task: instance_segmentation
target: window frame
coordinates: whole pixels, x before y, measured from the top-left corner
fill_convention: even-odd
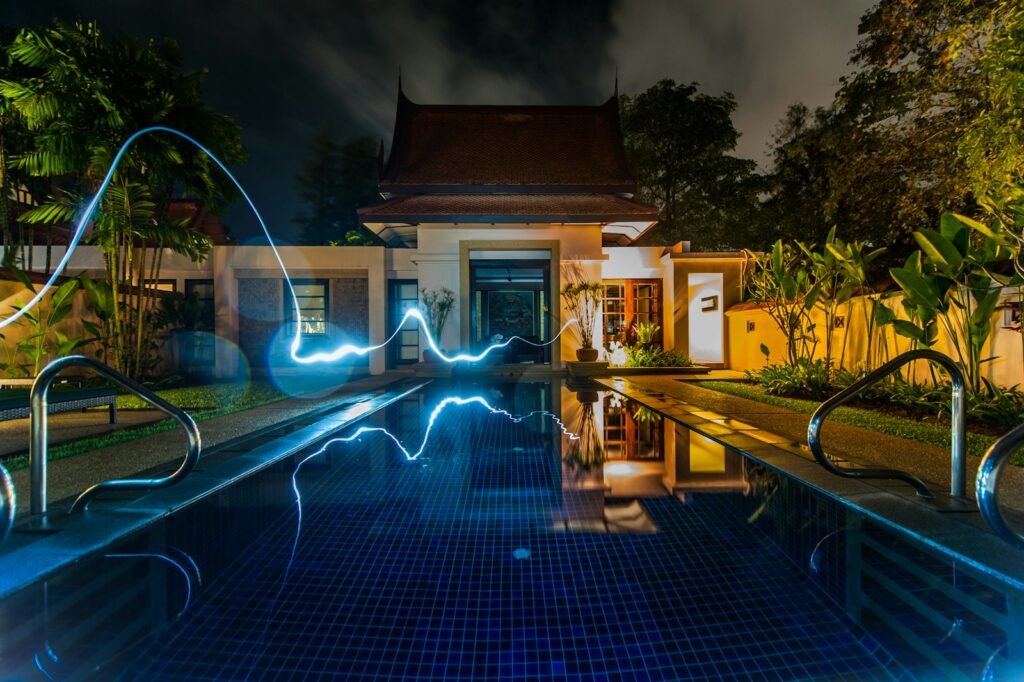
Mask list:
[[[306,286],[323,286],[323,296],[300,295],[296,291],[295,298],[298,303],[300,320],[302,324],[306,323],[305,311],[312,309],[303,305],[303,299],[323,298],[323,304],[322,310],[323,316],[322,322],[323,326],[322,331],[306,331],[300,323],[300,333],[303,338],[324,338],[329,336],[328,324],[330,320],[330,279],[306,278],[308,279],[295,279],[291,281],[293,287]],[[295,311],[287,280],[282,280],[284,296],[283,306],[284,310],[284,319],[286,324],[295,324]]]

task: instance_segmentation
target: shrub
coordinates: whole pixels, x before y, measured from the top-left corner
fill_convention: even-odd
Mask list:
[[[666,350],[658,348],[649,348],[638,346],[627,349],[628,359],[625,366],[634,368],[655,367],[688,367],[693,366],[693,362],[684,354],[674,350]]]
[[[809,360],[799,357],[794,365],[779,364],[767,366],[758,371],[748,371],[747,376],[753,382],[761,386],[768,394],[780,396],[807,398],[822,400],[836,392],[837,388],[832,380],[828,365],[822,360]]]

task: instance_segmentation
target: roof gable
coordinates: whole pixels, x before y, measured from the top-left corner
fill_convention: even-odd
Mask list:
[[[619,122],[617,97],[613,97],[601,106],[520,106],[420,105],[413,103],[400,92],[392,149],[381,175],[380,190],[387,193],[548,192],[584,191],[632,193],[636,185],[628,170]]]

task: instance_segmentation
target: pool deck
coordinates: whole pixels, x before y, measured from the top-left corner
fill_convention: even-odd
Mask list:
[[[49,481],[48,498],[53,501],[76,495],[86,488],[100,481],[137,476],[138,472],[176,462],[184,456],[186,441],[181,429],[174,429],[50,462],[48,474]],[[247,434],[290,420],[313,411],[333,407],[353,395],[379,389],[411,376],[406,372],[389,372],[352,381],[327,395],[293,397],[201,422],[199,426],[204,450]],[[109,427],[96,431],[97,415],[87,413],[70,415],[79,419],[70,422],[73,436],[65,433],[63,438],[53,438],[53,443],[109,432]],[[29,505],[29,470],[24,468],[11,473],[17,495],[17,514],[27,513]],[[164,415],[148,410],[119,412],[126,425],[138,425],[160,420]],[[28,443],[28,419],[8,427],[22,443]],[[64,422],[50,417],[54,428],[64,427]]]
[[[950,455],[948,450],[850,425],[827,421],[824,426],[822,442],[827,452],[861,465],[900,469],[911,473],[928,483],[936,490],[948,492],[950,471]],[[750,424],[784,437],[795,447],[805,448],[809,415],[704,388],[692,384],[696,377],[630,377],[631,381]],[[1005,506],[1024,512],[1024,468],[1010,466],[1004,471],[1000,499]],[[968,498],[975,499],[975,483],[980,457],[968,456],[967,473]],[[723,377],[714,376],[703,380],[719,380]]]

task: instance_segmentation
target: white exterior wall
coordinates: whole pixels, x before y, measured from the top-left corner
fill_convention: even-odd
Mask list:
[[[469,225],[439,224],[435,225],[421,225],[418,229],[418,246],[412,259],[417,269],[420,289],[437,289],[446,287],[455,292],[458,297],[468,296],[469,291],[461,291],[461,255],[463,242],[501,242],[500,249],[524,249],[543,248],[530,242],[558,241],[560,262],[578,261],[589,278],[599,280],[601,264],[605,258],[601,249],[601,227],[597,225]],[[453,310],[442,336],[441,345],[446,350],[463,350],[461,306],[457,305]],[[578,341],[570,334],[565,334],[559,342],[562,360],[574,359]],[[552,281],[557,283],[556,290],[563,285],[561,273],[551,272]],[[568,320],[568,313],[561,306],[559,320]],[[553,320],[550,327],[557,328]]]
[[[675,303],[673,299],[674,285],[674,268],[664,246],[652,247],[606,247],[602,250],[607,260],[603,263],[601,278],[606,280],[623,279],[660,279],[662,283],[661,289],[662,295],[661,306],[663,343],[666,348],[675,348],[675,341],[673,318],[673,311]]]

